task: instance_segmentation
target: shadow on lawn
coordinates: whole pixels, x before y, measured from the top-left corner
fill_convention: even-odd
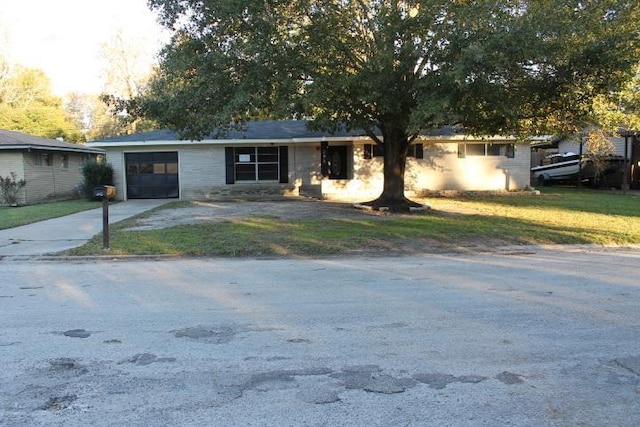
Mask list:
[[[640,217],[640,196],[636,194],[624,194],[616,192],[583,188],[552,187],[542,189],[541,194],[536,196],[520,195],[497,195],[461,196],[453,199],[460,201],[479,201],[483,203],[514,207],[531,207],[541,209],[565,210],[571,212],[577,212],[634,217]]]
[[[505,246],[549,244],[626,244],[640,242],[640,236],[630,235],[624,230],[619,231],[584,227],[566,227],[491,215],[464,214],[435,211],[429,214],[412,217],[376,219],[362,218],[288,221],[272,217],[247,217],[224,223],[202,223],[176,226],[163,229],[134,231],[117,228],[111,235],[111,254],[130,255],[162,255],[248,257],[317,257],[343,255],[378,256],[387,255],[407,255],[441,253],[482,252],[495,250]],[[96,236],[93,241],[74,254],[100,254],[101,236]]]

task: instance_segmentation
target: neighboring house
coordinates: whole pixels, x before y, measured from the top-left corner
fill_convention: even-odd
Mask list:
[[[637,132],[622,132],[622,136],[609,138],[615,147],[614,155],[628,159],[627,179],[630,188],[635,189],[640,189],[640,134]],[[586,142],[576,138],[566,138],[559,137],[548,140],[532,143],[531,167],[542,165],[545,157],[554,154],[572,153],[579,154],[586,154]],[[621,177],[618,178],[615,183],[620,184]],[[625,163],[621,160],[617,161],[621,164]],[[622,173],[625,171],[617,171]]]
[[[258,121],[248,123],[244,131],[231,131],[223,137],[210,136],[200,141],[180,140],[174,132],[164,130],[112,138],[86,143],[89,147],[105,149],[107,158],[114,170],[114,183],[120,199],[145,198],[216,199],[230,197],[266,197],[277,194],[305,195],[330,199],[359,200],[375,198],[381,193],[383,181],[381,149],[360,131],[330,133],[307,130],[307,121]],[[530,146],[528,141],[517,141],[512,138],[476,138],[459,134],[451,127],[420,138],[411,147],[405,174],[407,196],[413,196],[440,190],[514,190],[529,186]]]
[[[0,130],[0,176],[6,177],[15,171],[17,180],[25,179],[26,185],[19,194],[19,204],[31,204],[77,197],[78,187],[83,182],[82,165],[89,160],[95,160],[99,156],[104,156],[104,150],[30,135],[14,131]]]

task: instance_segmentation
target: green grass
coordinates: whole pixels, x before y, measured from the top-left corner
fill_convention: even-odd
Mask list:
[[[358,253],[377,253],[396,254],[477,249],[484,249],[498,245],[541,244],[640,244],[640,197],[588,190],[555,188],[545,190],[541,196],[519,195],[507,195],[430,199],[433,210],[426,214],[408,215],[373,216],[324,218],[285,221],[274,217],[252,216],[222,223],[203,223],[192,225],[180,225],[161,230],[127,231],[135,222],[134,218],[111,227],[111,254],[164,254],[190,256],[305,256]],[[75,255],[103,254],[101,236],[97,236],[88,244],[69,253]]]
[[[10,228],[44,220],[58,217],[90,209],[97,208],[101,206],[100,202],[85,200],[71,200],[65,201],[16,207],[0,206],[0,229]]]

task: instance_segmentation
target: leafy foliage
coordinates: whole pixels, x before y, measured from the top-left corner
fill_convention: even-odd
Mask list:
[[[640,63],[636,68],[634,77],[623,86],[620,90],[594,97],[593,116],[593,123],[610,132],[617,133],[620,129],[633,130],[640,130]]]
[[[85,162],[83,166],[82,171],[84,179],[83,186],[83,192],[87,197],[92,198],[93,196],[93,189],[96,187],[106,185],[113,185],[113,167],[107,163],[95,161]]]
[[[68,141],[80,141],[84,139],[81,131],[63,107],[61,99],[52,94],[50,80],[41,69],[19,67],[11,68],[6,65],[4,74],[0,78],[0,128],[9,130],[13,130],[53,139],[61,137]]]
[[[15,172],[11,172],[9,176],[6,177],[0,176],[0,192],[2,196],[5,203],[11,205],[16,205],[18,201],[18,195],[21,189],[26,186],[26,181],[23,179],[17,180],[17,175]]]
[[[587,155],[590,160],[594,170],[595,178],[598,179],[602,174],[608,165],[607,160],[609,157],[615,154],[615,146],[611,140],[607,136],[603,130],[598,129],[596,130],[592,130],[587,134],[586,143],[586,149]]]
[[[362,130],[384,148],[384,191],[377,203],[404,204],[404,170],[408,146],[422,132],[445,125],[463,125],[467,132],[486,134],[527,134],[580,128],[591,112],[593,97],[619,88],[632,74],[632,67],[639,59],[637,22],[640,18],[640,5],[633,0],[608,0],[589,2],[574,0],[424,1],[336,0],[258,1],[250,0],[150,0],[149,4],[160,13],[162,23],[176,32],[162,53],[160,67],[146,95],[132,103],[140,113],[180,132],[184,137],[200,139],[216,127],[227,127],[255,117],[310,118],[313,127],[331,130],[342,126]]]

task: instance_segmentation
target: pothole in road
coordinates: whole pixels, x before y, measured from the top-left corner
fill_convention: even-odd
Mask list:
[[[50,365],[49,372],[57,374],[72,375],[82,375],[87,373],[88,369],[77,361],[76,359],[63,357],[51,360],[49,362]]]
[[[83,329],[74,329],[72,330],[68,330],[62,333],[66,336],[68,337],[81,338],[86,338],[90,336],[91,334],[92,333]]]
[[[219,344],[223,344],[232,341],[237,333],[233,328],[225,326],[217,327],[197,326],[195,327],[189,327],[177,330],[170,331],[177,338],[186,338],[205,341],[210,343]]]
[[[77,396],[73,395],[64,395],[66,396],[53,397],[48,400],[40,409],[53,412],[67,408],[70,404],[77,400]]]
[[[144,366],[148,365],[152,363],[165,362],[175,362],[177,358],[171,357],[158,358],[155,354],[147,353],[140,353],[142,354],[137,354],[131,357],[118,362],[118,364],[131,363],[140,366]]]

